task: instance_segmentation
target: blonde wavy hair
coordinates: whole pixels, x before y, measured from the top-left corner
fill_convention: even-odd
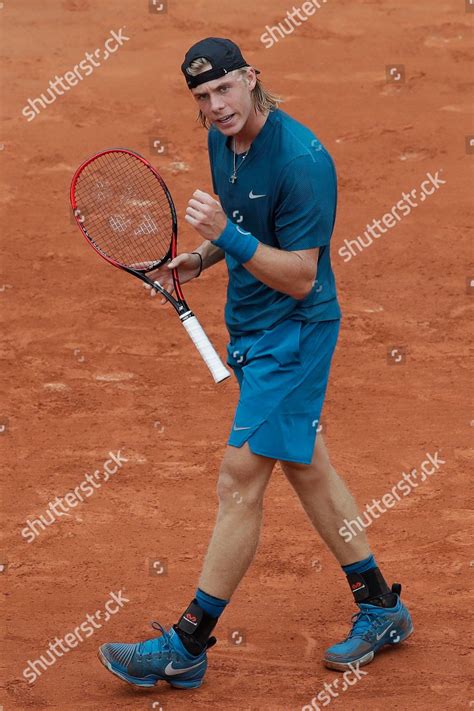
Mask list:
[[[252,92],[253,107],[256,113],[266,113],[274,110],[278,108],[279,104],[283,102],[283,99],[265,89],[261,82],[257,76],[256,84]],[[191,63],[186,71],[192,76],[196,76],[201,73],[212,69],[212,66],[206,58],[198,58]],[[210,124],[208,120],[200,109],[197,119],[205,129],[210,129]],[[237,73],[245,79],[247,66],[229,73]]]

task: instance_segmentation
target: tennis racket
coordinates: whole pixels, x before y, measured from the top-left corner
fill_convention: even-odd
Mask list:
[[[147,160],[135,152],[125,149],[109,149],[96,154],[81,164],[73,176],[70,192],[70,200],[77,225],[89,243],[99,255],[109,262],[141,280],[163,295],[175,309],[184,327],[209,369],[215,381],[220,382],[230,376],[195,315],[189,308],[184,298],[176,269],[171,270],[176,298],[146,275],[177,256],[177,217],[171,195],[163,179]]]

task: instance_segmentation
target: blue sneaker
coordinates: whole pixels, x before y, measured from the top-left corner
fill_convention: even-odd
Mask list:
[[[143,687],[153,687],[160,681],[167,681],[172,687],[191,689],[198,688],[202,683],[207,667],[207,650],[217,642],[214,636],[209,639],[204,649],[197,657],[188,653],[177,633],[173,627],[167,632],[159,623],[153,622],[152,627],[162,632],[162,636],[134,644],[116,643],[107,643],[101,646],[98,653],[99,659],[108,670],[125,681],[133,685]]]
[[[352,617],[352,628],[348,636],[345,640],[330,647],[325,651],[324,662],[328,668],[344,671],[354,664],[360,666],[367,664],[373,660],[375,654],[386,645],[395,645],[405,640],[413,631],[413,625],[411,617],[407,609],[400,599],[401,585],[393,584],[391,596],[396,595],[396,604],[391,607],[383,607],[366,603],[358,604],[360,611]]]

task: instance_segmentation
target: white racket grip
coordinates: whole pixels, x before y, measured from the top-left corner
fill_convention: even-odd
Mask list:
[[[203,329],[195,315],[188,316],[189,312],[180,317],[182,321],[183,325],[209,369],[216,383],[223,381],[230,376],[230,372],[227,370]]]

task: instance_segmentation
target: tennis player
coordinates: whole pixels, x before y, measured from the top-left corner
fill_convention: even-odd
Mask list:
[[[172,291],[170,267],[178,267],[182,284],[225,258],[229,277],[225,318],[230,337],[227,360],[238,380],[241,392],[217,485],[219,504],[217,519],[196,591],[186,610],[169,630],[153,622],[162,635],[137,644],[108,643],[100,647],[99,658],[113,674],[137,686],[152,686],[162,679],[179,688],[199,688],[207,668],[207,651],[216,641],[211,634],[254,557],[259,538],[264,493],[277,460],[286,474],[311,522],[343,569],[358,608],[346,639],[327,648],[323,662],[332,669],[345,670],[351,665],[366,665],[385,644],[398,645],[414,630],[409,612],[400,600],[401,585],[388,586],[378,567],[363,530],[352,537],[339,533],[344,519],[353,520],[358,516],[357,504],[331,464],[322,434],[318,428],[341,319],[330,255],[330,242],[336,215],[337,189],[335,167],[329,154],[312,131],[278,108],[280,100],[263,88],[256,69],[246,63],[238,46],[228,39],[210,37],[197,43],[187,52],[181,69],[207,132],[214,196],[197,189],[187,205],[186,219],[204,240],[193,253],[181,254],[156,273],[165,288]]]

